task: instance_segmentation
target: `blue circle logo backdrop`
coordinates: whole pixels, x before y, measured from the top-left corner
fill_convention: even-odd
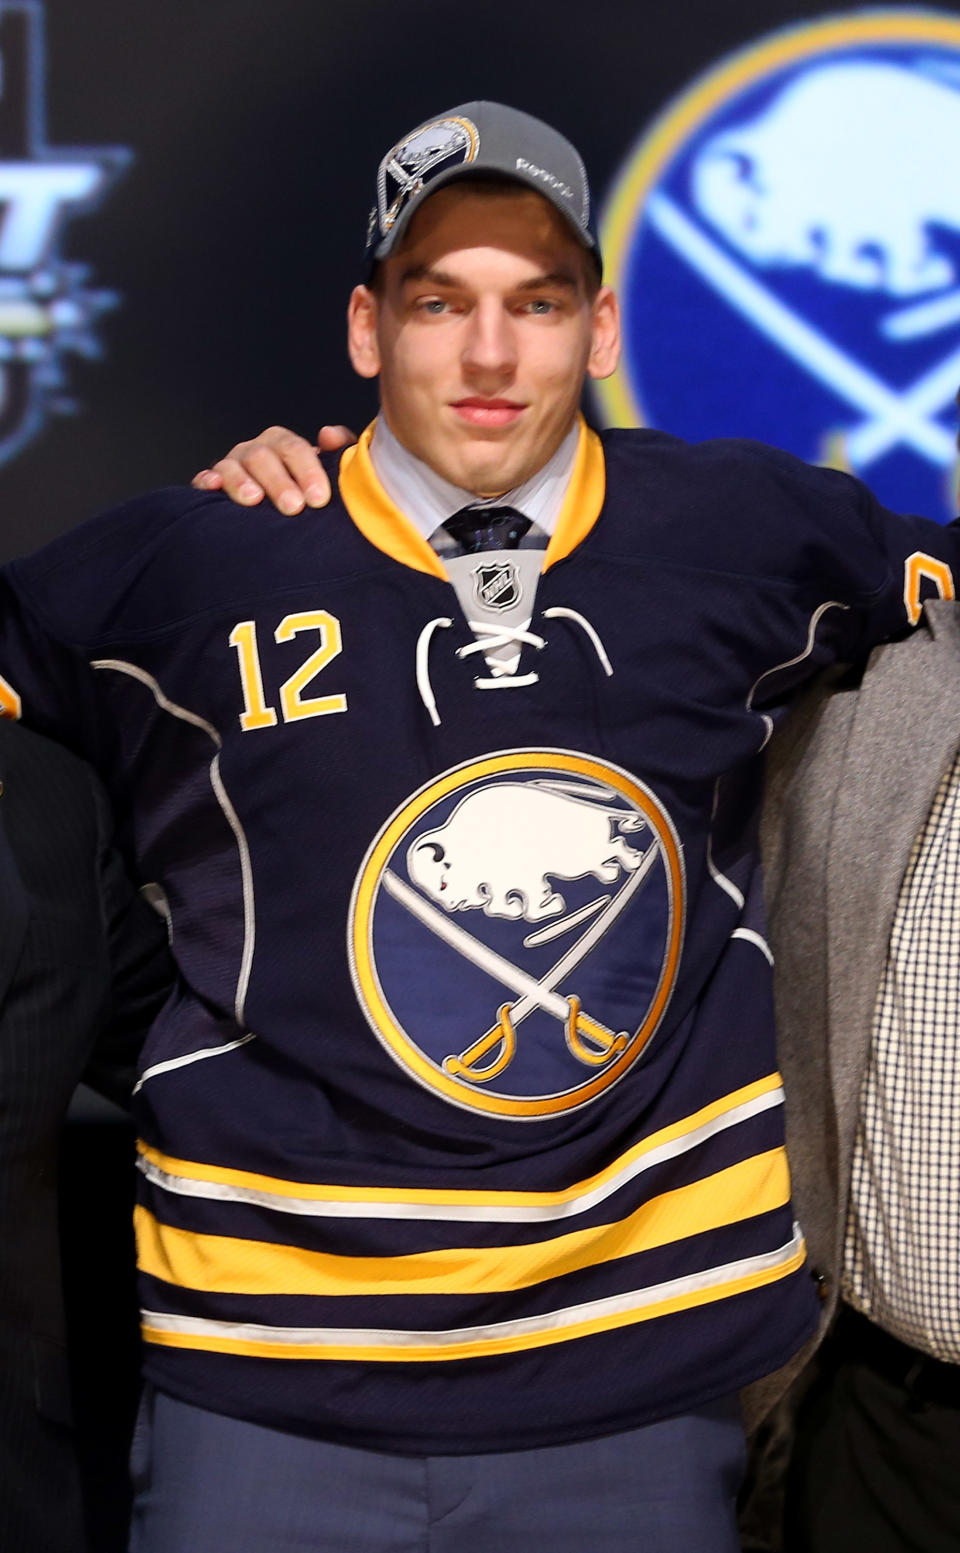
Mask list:
[[[689,439],[747,435],[787,449],[807,460],[849,470],[867,481],[887,505],[948,521],[956,515],[956,398],[960,374],[960,18],[914,8],[853,13],[783,30],[722,61],[677,98],[642,137],[619,174],[603,213],[602,245],[624,308],[625,359],[616,377],[596,389],[603,416],[611,424],[651,424]]]
[[[652,792],[625,771],[587,755],[559,750],[508,750],[473,761],[440,775],[405,802],[376,836],[357,877],[351,910],[348,944],[356,995],[376,1036],[410,1077],[454,1105],[520,1121],[552,1116],[587,1104],[625,1076],[662,1022],[676,980],[683,931],[684,885],[681,851],[670,819]]]

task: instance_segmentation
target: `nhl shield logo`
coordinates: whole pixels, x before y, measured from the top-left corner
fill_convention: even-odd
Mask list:
[[[631,154],[606,206],[603,242],[625,312],[625,365],[616,379],[598,389],[604,414],[612,423],[651,423],[694,440],[717,435],[753,436],[864,477],[886,503],[948,521],[956,512],[955,394],[960,383],[960,188],[952,149],[960,137],[960,18],[911,8],[840,16],[775,34],[719,64],[670,107]]]
[[[64,393],[67,354],[91,356],[98,354],[97,323],[104,310],[116,304],[115,295],[88,287],[86,267],[61,258],[63,232],[70,216],[92,209],[130,157],[124,149],[77,150],[51,149],[44,141],[44,95],[43,10],[36,0],[0,0],[0,219],[0,464],[8,460],[39,432],[50,413],[74,408]]]
[[[419,129],[399,143],[389,152],[380,165],[378,185],[380,231],[385,235],[394,226],[407,202],[439,173],[474,160],[479,148],[479,132],[471,121],[462,117],[451,117],[434,122]]]
[[[677,976],[683,928],[684,882],[680,848],[670,818],[650,791],[621,769],[575,752],[512,750],[498,753],[442,774],[399,808],[372,844],[354,886],[348,942],[355,992],[375,1035],[408,1076],[454,1105],[523,1121],[560,1114],[593,1101],[631,1069],[662,1022]]]
[[[513,562],[483,564],[474,570],[474,590],[478,602],[488,609],[502,611],[510,609],[522,599],[522,590],[518,570]]]

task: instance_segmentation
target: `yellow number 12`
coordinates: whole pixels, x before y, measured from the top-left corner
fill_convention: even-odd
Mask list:
[[[347,711],[347,697],[342,693],[304,699],[302,693],[310,683],[342,650],[340,622],[324,609],[286,615],[274,633],[277,644],[287,642],[303,631],[317,630],[321,644],[279,688],[282,715],[285,722]],[[266,702],[254,621],[243,621],[235,627],[229,638],[230,645],[237,650],[245,710],[240,715],[241,728],[246,731],[277,725],[277,711]]]

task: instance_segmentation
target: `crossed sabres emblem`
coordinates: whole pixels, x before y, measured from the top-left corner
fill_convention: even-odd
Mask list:
[[[960,95],[953,80],[895,63],[846,61],[815,65],[788,84],[758,117],[712,136],[694,159],[691,180],[693,202],[700,216],[755,266],[809,268],[825,282],[895,297],[924,296],[879,318],[878,333],[889,342],[916,341],[960,322],[960,289],[952,261],[934,248],[930,225],[960,231],[960,205],[936,148],[960,126]],[[787,304],[660,189],[652,193],[643,210],[657,234],[716,294],[811,376],[845,400],[862,418],[844,437],[850,467],[863,470],[901,444],[937,468],[950,468],[957,453],[952,434],[934,418],[954,397],[960,377],[960,346],[903,389],[896,388]],[[899,183],[885,169],[907,164],[913,171]],[[851,128],[851,104],[856,104],[856,125]],[[892,164],[884,148],[896,148]]]
[[[647,828],[647,821],[635,812],[609,806],[610,790],[560,782],[539,781],[523,784],[494,784],[468,794],[444,825],[418,837],[408,847],[407,867],[419,890],[388,867],[381,876],[384,889],[419,923],[516,997],[499,1005],[495,1023],[465,1050],[447,1056],[441,1065],[448,1076],[484,1085],[504,1072],[517,1052],[517,1028],[534,1010],[541,1009],[561,1024],[567,1047],[577,1060],[590,1067],[602,1067],[627,1048],[631,1033],[612,1030],[585,1011],[576,995],[562,990],[576,970],[640,891],[660,852],[660,841],[653,836],[642,852],[628,845],[625,834]],[[518,828],[532,825],[544,838],[562,836],[560,867],[539,870],[540,895],[475,876],[449,894],[449,843],[475,822],[481,847],[499,818],[508,820],[501,833],[516,836]],[[590,922],[578,939],[539,980],[471,933],[449,915],[479,907],[491,916],[547,923],[524,939],[524,947],[535,948]],[[565,916],[565,898],[553,890],[546,875],[574,879],[591,875],[611,884],[623,873],[627,878],[615,895],[605,894]]]

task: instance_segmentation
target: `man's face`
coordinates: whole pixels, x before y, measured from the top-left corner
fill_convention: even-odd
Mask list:
[[[522,483],[550,458],[574,422],[585,376],[604,377],[613,372],[620,349],[616,300],[608,287],[596,292],[589,284],[589,259],[560,214],[535,192],[472,192],[466,183],[438,190],[416,213],[398,251],[384,261],[377,291],[356,287],[348,311],[350,355],[355,369],[368,378],[379,375],[382,411],[397,440],[447,480],[480,496],[498,495]]]

